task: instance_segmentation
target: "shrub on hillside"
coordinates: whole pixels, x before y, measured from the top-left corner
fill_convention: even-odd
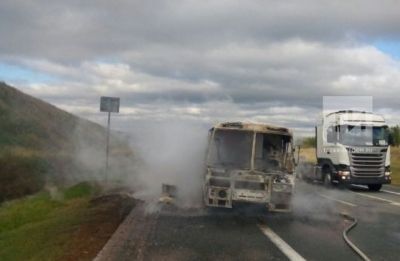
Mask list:
[[[4,152],[0,157],[0,202],[5,200],[12,199],[35,193],[42,189],[45,183],[45,176],[48,170],[48,165],[46,160],[37,155],[18,155],[17,153],[9,152]]]

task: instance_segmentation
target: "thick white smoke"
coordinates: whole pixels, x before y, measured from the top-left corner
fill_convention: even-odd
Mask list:
[[[162,184],[168,184],[177,186],[177,205],[184,207],[192,207],[201,204],[201,189],[203,181],[204,168],[204,162],[206,153],[207,139],[207,127],[197,123],[174,121],[172,122],[143,122],[137,123],[131,128],[132,147],[137,155],[143,160],[140,169],[137,173],[137,182],[134,187],[136,191],[135,196],[150,202],[155,201],[160,197]]]

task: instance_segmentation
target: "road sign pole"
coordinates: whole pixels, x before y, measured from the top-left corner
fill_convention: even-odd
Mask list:
[[[110,124],[111,112],[117,113],[119,112],[120,98],[116,97],[107,97],[103,96],[101,97],[100,98],[100,111],[103,112],[107,112],[108,114],[107,130],[106,145],[106,157],[105,176],[105,178],[106,183],[108,179],[109,165],[109,158],[110,128]]]
[[[109,147],[110,125],[111,112],[108,112],[108,116],[107,133],[106,150],[106,167],[105,176],[105,180],[106,182],[108,178],[109,164]]]

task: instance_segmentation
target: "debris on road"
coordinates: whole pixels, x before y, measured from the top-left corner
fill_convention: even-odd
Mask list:
[[[171,204],[175,201],[177,190],[175,186],[167,184],[162,184],[162,193],[160,199],[159,197],[159,202],[162,203]]]

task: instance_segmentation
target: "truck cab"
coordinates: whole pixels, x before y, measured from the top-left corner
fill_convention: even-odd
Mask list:
[[[271,211],[291,211],[291,200],[294,184],[294,155],[292,133],[285,128],[262,124],[235,122],[220,123],[209,130],[209,142],[206,163],[206,170],[203,191],[205,205],[211,207],[232,208],[235,202],[244,202],[258,204],[264,204]]]
[[[379,191],[383,184],[391,183],[390,160],[389,131],[384,118],[380,115],[362,111],[338,111],[324,115],[316,127],[316,147],[317,167],[315,172],[316,178],[322,181],[327,185],[341,183],[367,185],[371,191]]]

